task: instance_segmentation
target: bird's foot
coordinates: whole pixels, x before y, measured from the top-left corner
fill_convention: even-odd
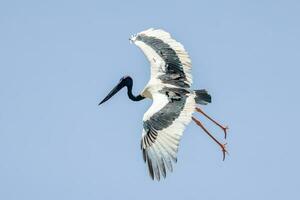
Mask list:
[[[227,126],[223,127],[222,128],[224,132],[224,139],[228,138],[227,137],[227,130],[230,128]]]
[[[227,143],[223,143],[225,144],[221,144],[220,146],[222,150],[223,156],[223,162],[225,159],[226,154],[228,154],[228,152],[226,148]]]

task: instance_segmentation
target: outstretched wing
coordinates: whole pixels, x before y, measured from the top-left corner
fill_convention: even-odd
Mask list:
[[[144,161],[147,163],[151,178],[159,180],[161,176],[166,177],[167,170],[171,172],[173,171],[172,162],[177,162],[177,156],[178,146],[185,127],[190,121],[195,108],[195,98],[194,94],[190,94],[187,90],[180,88],[169,88],[165,87],[153,95],[153,104],[144,115],[143,120],[143,131],[141,143],[141,147],[143,154]]]
[[[141,32],[134,36],[132,36],[130,40],[138,46],[143,52],[146,56],[150,62],[151,66],[151,79],[158,79],[164,84],[170,84],[179,87],[189,88],[192,84],[191,65],[191,61],[188,54],[184,49],[183,45],[171,38],[170,34],[163,30],[159,29],[151,29]]]

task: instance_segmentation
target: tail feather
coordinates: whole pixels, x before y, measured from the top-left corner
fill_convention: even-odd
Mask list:
[[[211,103],[211,95],[209,94],[208,93],[205,89],[200,89],[202,90],[194,90],[194,91],[196,95],[195,100],[197,104],[200,104],[205,105],[209,103]]]

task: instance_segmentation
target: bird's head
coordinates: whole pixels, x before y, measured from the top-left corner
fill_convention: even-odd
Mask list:
[[[109,93],[98,105],[100,105],[108,100],[118,92],[124,87],[126,86],[130,88],[132,88],[132,85],[133,81],[131,77],[129,76],[123,76],[119,81],[118,83]]]

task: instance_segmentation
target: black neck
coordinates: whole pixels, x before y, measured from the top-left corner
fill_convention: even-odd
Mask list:
[[[144,97],[140,95],[134,96],[132,92],[133,81],[131,77],[127,76],[129,77],[126,77],[125,85],[127,86],[127,93],[129,98],[133,101],[139,101],[144,99],[146,97]]]

